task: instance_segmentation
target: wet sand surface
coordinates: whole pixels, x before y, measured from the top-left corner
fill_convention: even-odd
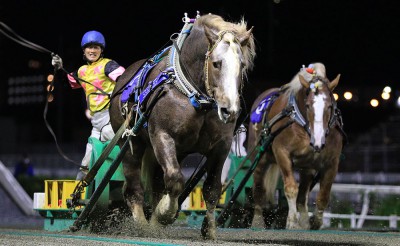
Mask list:
[[[216,241],[203,240],[199,226],[193,226],[189,227],[185,221],[176,221],[174,224],[156,231],[145,229],[137,228],[133,225],[131,219],[127,218],[116,226],[94,233],[84,228],[76,232],[71,232],[66,229],[58,232],[44,230],[44,218],[40,216],[25,216],[17,209],[12,209],[11,205],[0,211],[0,245],[47,245],[72,245],[76,246],[85,245],[157,245],[226,245],[230,246],[241,245],[293,245],[300,246],[307,245],[325,246],[323,245],[344,246],[384,245],[391,246],[400,245],[400,230],[382,231],[378,232],[366,231],[321,230],[317,231],[263,230],[218,228]]]
[[[227,229],[219,228],[217,234],[218,238],[216,241],[204,240],[200,234],[200,228],[192,228],[173,225],[156,231],[151,231],[134,228],[129,225],[125,225],[121,227],[101,233],[93,233],[83,229],[76,232],[69,232],[68,230],[57,232],[51,232],[41,229],[36,229],[0,228],[0,245],[73,245],[77,246],[84,245],[229,245],[300,245],[332,245],[337,246],[341,245],[352,246],[386,245],[390,246],[400,245],[400,232],[394,232],[343,231],[327,230],[312,231],[266,230],[236,229]]]

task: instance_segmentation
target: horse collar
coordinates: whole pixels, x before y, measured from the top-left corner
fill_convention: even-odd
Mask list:
[[[301,113],[296,102],[295,97],[293,94],[290,94],[288,102],[288,106],[292,106],[293,108],[292,115],[291,113],[291,118],[300,125],[305,128],[307,127],[305,127],[307,124],[305,119]],[[307,131],[310,135],[309,129],[307,129]]]
[[[305,129],[309,136],[311,135],[310,129],[306,126],[308,125],[304,117],[301,113],[296,102],[294,94],[290,94],[288,102],[288,107],[293,109],[291,110],[290,116],[293,120]],[[339,127],[341,128],[343,124],[342,122],[341,124],[341,118],[340,111],[337,107],[336,102],[334,102],[333,105],[333,109],[328,124],[328,130],[327,128],[326,135],[330,134],[329,133],[329,129],[333,127],[335,123],[339,120]]]
[[[194,87],[190,81],[186,78],[179,60],[179,53],[181,48],[183,44],[190,32],[193,26],[193,23],[185,23],[185,24],[177,38],[170,50],[169,55],[169,60],[168,66],[172,67],[175,73],[175,79],[173,83],[178,90],[182,93],[188,97],[192,105],[197,109],[207,109],[215,107],[215,100],[208,96],[211,94],[206,95]]]

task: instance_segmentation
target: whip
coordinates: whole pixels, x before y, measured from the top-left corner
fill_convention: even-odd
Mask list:
[[[13,41],[20,45],[39,52],[49,54],[53,57],[58,55],[51,51],[41,46],[27,40],[19,35],[14,31],[10,27],[4,23],[0,21],[0,33],[1,33],[8,38]],[[47,99],[45,105],[43,115],[44,121],[46,126],[53,138],[55,142],[58,151],[61,156],[66,160],[76,165],[81,166],[78,163],[67,157],[61,149],[58,143],[57,138],[52,128],[47,120],[48,104],[50,102],[53,100],[53,96],[51,92],[54,87],[54,79],[52,79],[47,91],[48,91]],[[67,72],[64,68],[55,67],[54,70],[54,75],[58,69],[62,69],[66,74]]]

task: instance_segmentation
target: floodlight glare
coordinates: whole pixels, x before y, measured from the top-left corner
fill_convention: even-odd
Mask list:
[[[392,89],[391,91],[391,87],[387,86],[385,88],[384,86],[383,92],[386,93],[391,93]]]
[[[339,97],[340,96],[336,93],[333,93],[333,94],[335,101],[337,101]]]
[[[376,99],[371,99],[370,104],[372,107],[377,107],[379,105],[379,101]]]
[[[390,98],[390,93],[384,92],[381,94],[382,99],[387,100]]]
[[[347,100],[351,100],[353,96],[351,92],[348,91],[344,93],[344,98]]]

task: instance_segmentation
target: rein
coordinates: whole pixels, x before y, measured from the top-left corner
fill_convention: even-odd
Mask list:
[[[94,179],[97,173],[101,166],[108,157],[110,153],[116,145],[120,139],[125,137],[127,138],[123,144],[123,146],[120,150],[117,157],[113,162],[112,166],[114,166],[114,162],[119,165],[121,158],[127,150],[127,146],[132,144],[130,139],[137,134],[141,128],[145,123],[150,114],[152,109],[157,101],[165,92],[162,87],[157,93],[155,97],[149,102],[149,106],[147,108],[140,116],[139,120],[136,121],[133,127],[129,129],[130,125],[134,120],[133,114],[134,110],[134,105],[128,115],[128,116],[118,130],[115,135],[110,142],[104,149],[99,157],[96,161],[93,166],[85,176],[76,186],[71,196],[72,198],[68,205],[71,210],[74,210],[76,206],[81,205],[80,200],[81,194],[84,190]]]
[[[8,38],[13,41],[20,45],[39,52],[52,55],[51,57],[57,56],[55,53],[39,45],[29,41],[23,38],[15,32],[8,26],[4,23],[0,21],[0,33],[1,33]],[[43,118],[46,126],[48,130],[52,136],[55,142],[57,149],[59,153],[65,160],[74,164],[78,166],[82,166],[79,163],[69,158],[62,150],[59,144],[56,136],[51,126],[47,120],[48,104],[53,100],[53,96],[51,93],[54,87],[54,78],[50,83],[46,101],[43,113]],[[107,95],[110,99],[110,95],[101,89],[89,82],[79,78],[75,76],[73,76],[78,83],[84,82],[91,85],[102,93],[94,93],[97,94],[102,94]],[[60,69],[64,71],[67,74],[71,74],[67,70],[62,67]],[[58,68],[54,68],[53,74],[56,74]]]
[[[8,26],[4,23],[0,21],[0,26],[3,28],[0,28],[0,33],[1,33],[8,38],[13,41],[20,45],[39,52],[41,53],[50,54],[52,57],[56,55],[55,53],[41,46],[27,40],[23,38],[15,32]],[[43,118],[46,126],[55,141],[56,147],[60,155],[66,160],[80,167],[80,164],[66,156],[59,145],[57,138],[51,126],[47,120],[48,104],[53,100],[53,96],[51,93],[54,87],[54,80],[52,80],[50,84],[44,109],[43,114]],[[54,68],[54,74],[56,74],[57,68]]]

